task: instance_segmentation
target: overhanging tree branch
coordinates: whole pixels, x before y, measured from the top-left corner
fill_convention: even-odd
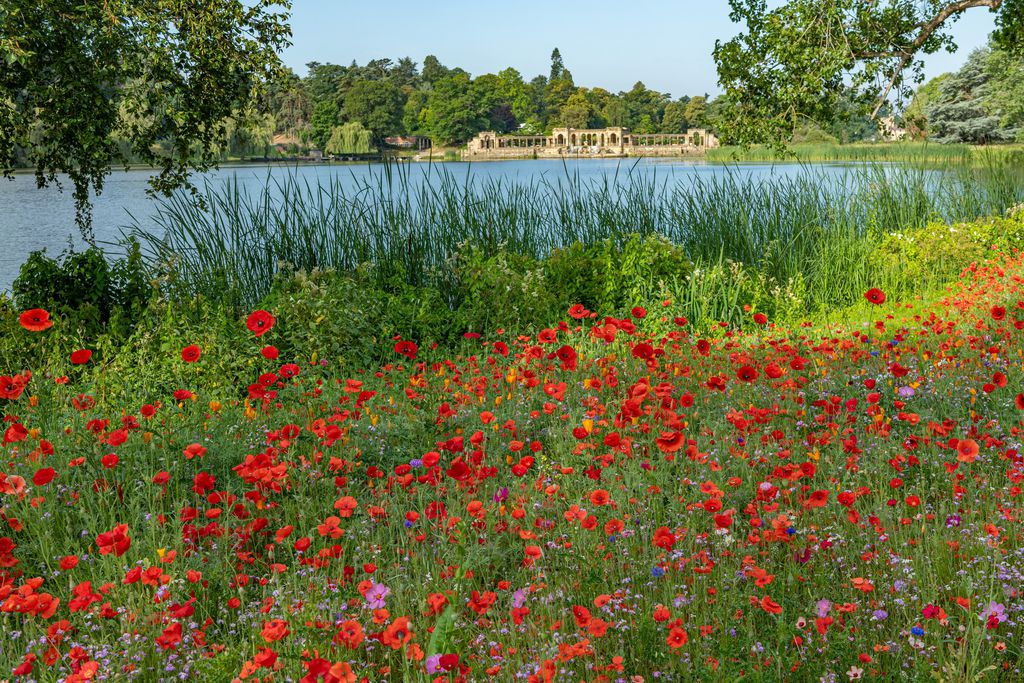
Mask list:
[[[931,19],[917,23],[919,31],[909,46],[887,52],[876,52],[855,53],[855,57],[859,60],[874,58],[900,58],[889,79],[882,93],[878,97],[871,113],[871,118],[875,119],[895,85],[900,79],[904,71],[912,61],[914,56],[945,22],[952,17],[969,9],[980,7],[987,7],[994,11],[999,9],[1004,0],[963,0],[943,6]]]

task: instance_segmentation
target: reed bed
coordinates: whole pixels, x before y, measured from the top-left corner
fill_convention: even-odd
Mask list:
[[[916,164],[858,164],[831,171],[808,165],[795,175],[757,175],[738,165],[721,174],[680,179],[628,166],[596,180],[585,180],[570,172],[529,180],[481,179],[471,172],[457,175],[444,167],[382,167],[379,172],[347,182],[338,177],[316,184],[276,169],[259,192],[246,190],[234,179],[205,185],[206,208],[201,208],[185,195],[157,200],[153,229],[133,228],[145,255],[169,274],[178,296],[201,296],[244,309],[264,297],[281,271],[329,269],[344,273],[372,264],[373,275],[382,286],[399,281],[416,286],[442,286],[451,257],[470,243],[492,254],[502,249],[538,259],[573,242],[623,241],[631,234],[660,234],[683,246],[695,264],[743,263],[782,283],[799,278],[819,297],[870,270],[867,247],[885,235],[939,221],[951,223],[1000,214],[1024,200],[1024,173],[1019,166],[994,157],[982,163],[949,163],[942,172]]]
[[[890,143],[855,143],[847,144],[825,143],[797,143],[782,151],[772,147],[755,145],[745,148],[738,146],[727,146],[709,150],[707,156],[708,161],[729,163],[744,162],[774,162],[784,160],[794,160],[806,163],[857,162],[890,162],[937,167],[953,164],[986,164],[993,159],[1006,162],[1024,163],[1024,145],[976,146],[961,144],[938,144],[925,141]]]

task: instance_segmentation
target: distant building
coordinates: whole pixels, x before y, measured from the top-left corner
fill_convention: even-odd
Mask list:
[[[421,150],[430,147],[431,143],[430,139],[424,136],[413,136],[394,136],[384,138],[384,142],[387,146],[402,149],[414,149]]]
[[[600,129],[580,129],[562,127],[553,129],[549,136],[524,135],[500,135],[492,131],[481,132],[468,142],[465,157],[510,158],[526,156],[553,157],[570,155],[616,157],[631,156],[702,155],[707,149],[719,147],[719,141],[713,134],[703,129],[692,129],[682,134],[637,134],[624,127],[612,127]]]
[[[904,128],[898,125],[894,117],[889,116],[879,119],[878,124],[880,136],[883,141],[897,141],[906,139],[908,136],[908,131]]]

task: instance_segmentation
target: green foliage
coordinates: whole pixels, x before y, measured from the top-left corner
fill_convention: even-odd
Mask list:
[[[684,113],[684,117],[687,123],[688,127],[703,128],[706,124],[706,120],[707,102],[705,97],[701,96],[697,96],[690,99],[685,108]]]
[[[634,233],[619,240],[607,239],[593,245],[575,243],[553,251],[544,263],[545,274],[553,290],[561,293],[562,302],[567,304],[580,303],[592,310],[610,311],[628,308],[638,297],[640,292],[661,283],[684,279],[692,272],[692,265],[684,250],[664,237],[656,235],[641,236]]]
[[[368,154],[372,148],[372,132],[366,129],[358,122],[353,121],[333,128],[329,139],[323,150],[330,154]]]
[[[487,112],[477,98],[471,84],[471,80],[468,74],[461,72],[446,77],[436,82],[429,95],[426,118],[426,126],[435,142],[439,144],[451,144],[467,140],[484,128],[488,122]]]
[[[340,119],[340,111],[338,105],[332,101],[320,101],[314,108],[311,121],[311,138],[318,148],[324,149],[328,143],[333,132],[338,126]]]
[[[609,241],[626,246],[630,234],[666,236],[693,263],[736,262],[763,272],[781,288],[801,274],[811,295],[831,300],[806,263],[821,263],[823,250],[834,242],[850,260],[863,241],[878,235],[923,226],[934,219],[955,223],[1003,212],[1024,199],[1024,181],[1018,160],[1008,155],[976,160],[967,149],[917,145],[908,165],[891,165],[899,158],[875,157],[876,147],[840,147],[884,163],[851,166],[841,173],[805,173],[752,180],[737,170],[668,185],[643,172],[586,182],[572,176],[525,183],[510,183],[433,171],[420,179],[413,168],[399,167],[361,181],[354,188],[335,180],[313,188],[292,175],[275,179],[253,196],[234,183],[207,186],[208,208],[204,212],[181,197],[158,203],[157,232],[138,234],[145,256],[162,278],[164,292],[180,301],[201,295],[241,311],[265,298],[279,272],[329,270],[348,275],[369,264],[377,286],[397,291],[397,282],[452,293],[453,308],[458,302],[450,282],[450,261],[469,243],[490,258],[503,251],[539,262],[578,241],[588,250]],[[919,167],[926,161],[944,165],[941,175]],[[597,298],[581,285],[574,290]],[[516,271],[512,255],[505,264]],[[596,260],[596,252],[579,256]],[[608,270],[595,264],[590,272]]]
[[[883,235],[872,256],[880,272],[888,273],[893,281],[889,288],[895,292],[910,292],[916,283],[927,283],[934,286],[956,277],[960,269],[973,262],[979,262],[988,257],[994,247],[1010,252],[1024,247],[1024,216],[1011,216],[950,225],[934,222],[920,228],[891,233]]]
[[[50,258],[42,251],[33,252],[22,266],[13,284],[14,300],[21,309],[44,308],[58,314],[71,316],[88,329],[96,330],[113,319],[116,324],[127,325],[127,320],[138,315],[145,307],[152,293],[143,259],[137,242],[131,241],[126,256],[110,263],[98,247],[91,247],[82,252],[66,251],[57,259]]]
[[[146,401],[179,388],[180,351],[187,341],[217,351],[195,366],[195,382],[207,386],[212,397],[240,398],[229,387],[246,386],[254,377],[253,359],[265,342],[278,346],[283,357],[347,368],[371,367],[386,361],[391,339],[398,337],[448,349],[458,348],[466,331],[491,335],[500,328],[533,333],[561,318],[577,302],[602,315],[624,316],[637,304],[656,312],[666,301],[697,330],[710,331],[723,321],[740,328],[752,325],[750,312],[764,312],[772,321],[796,324],[808,318],[830,319],[863,305],[863,291],[876,285],[897,301],[937,293],[960,276],[962,270],[1000,250],[1024,249],[1024,211],[1012,211],[1008,216],[951,224],[936,220],[895,230],[901,219],[878,210],[862,219],[865,231],[835,226],[790,236],[786,243],[761,245],[762,258],[743,262],[727,255],[743,253],[736,246],[722,243],[686,248],[656,234],[627,233],[587,243],[576,240],[539,258],[498,245],[470,241],[459,245],[428,284],[412,284],[403,264],[363,262],[350,271],[280,269],[267,293],[244,310],[202,295],[184,299],[143,298],[150,291],[136,254],[107,267],[95,251],[56,261],[34,253],[16,284],[17,302],[0,299],[0,375],[39,365],[44,335],[48,367],[55,375],[93,373],[99,396],[122,391],[124,386],[147,386]],[[24,331],[17,322],[19,311],[36,306],[47,307],[61,323],[41,336]],[[271,309],[279,322],[268,342],[244,333],[244,318],[251,308]],[[94,361],[87,367],[70,366],[67,354],[84,346],[94,351]],[[72,280],[84,293],[68,301]],[[108,324],[102,324],[98,311],[113,308]]]
[[[556,125],[572,128],[584,129],[593,127],[596,123],[595,118],[595,111],[583,92],[577,91],[570,96],[560,110]]]
[[[558,298],[548,285],[541,265],[528,256],[502,251],[490,256],[481,247],[469,244],[452,258],[451,269],[459,283],[461,300],[455,311],[455,319],[460,327],[472,332],[491,332],[500,327],[509,327],[513,329],[530,329],[542,324],[558,311]]]
[[[361,80],[355,82],[345,95],[344,104],[345,115],[351,121],[357,121],[370,130],[375,141],[379,143],[385,137],[402,132],[402,117],[403,98],[398,86],[386,80]]]
[[[815,145],[826,144],[837,145],[839,142],[836,137],[812,122],[800,125],[796,128],[791,139],[792,145]]]
[[[1024,2],[1020,0],[1003,0],[1001,11],[997,17],[997,29],[993,35],[994,42],[1003,49],[1024,56]]]
[[[987,74],[991,84],[987,105],[990,111],[999,117],[999,128],[1015,134],[1017,142],[1024,142],[1024,53],[994,50],[986,65]]]
[[[288,44],[287,15],[275,10],[290,4],[273,0],[211,0],[200,3],[182,3],[169,0],[66,3],[6,0],[0,14],[0,146],[0,167],[6,175],[14,167],[18,148],[24,150],[40,184],[54,183],[60,173],[67,173],[73,184],[80,228],[89,235],[89,188],[99,192],[111,167],[137,158],[160,169],[152,188],[166,192],[187,183],[189,169],[205,170],[215,164],[227,121],[248,110],[279,66],[278,51]]]
[[[931,138],[940,143],[968,143],[979,144],[1013,141],[1018,133],[1017,129],[1006,126],[996,97],[1002,99],[1006,96],[993,77],[994,52],[989,49],[973,51],[964,66],[942,82],[937,97],[930,101],[925,111]],[[1009,67],[1006,59],[1001,59],[1000,75]],[[1016,106],[1012,94],[1008,99],[1012,106]],[[1012,93],[1013,85],[1007,83]]]
[[[427,93],[421,90],[413,90],[409,95],[403,107],[402,123],[405,130],[411,134],[424,134],[426,131],[424,127],[425,123],[423,114],[426,110],[428,99]]]
[[[783,146],[797,126],[809,119],[825,127],[836,118],[842,101],[852,91],[861,110],[876,116],[891,93],[909,97],[911,84],[920,81],[923,68],[921,56],[956,47],[948,27],[965,12],[983,7],[999,11],[1002,40],[1011,43],[1020,39],[1020,3],[983,0],[950,3],[945,0],[918,2],[869,3],[858,0],[790,0],[770,9],[764,0],[730,0],[732,21],[746,25],[744,32],[727,41],[717,41],[714,52],[727,110],[719,119],[723,137],[738,144],[763,143]]]
[[[689,127],[689,121],[686,116],[686,112],[687,104],[680,101],[675,102],[670,102],[665,105],[662,122],[662,132],[676,134],[684,133]]]
[[[914,139],[926,139],[930,134],[927,111],[931,104],[939,98],[942,85],[951,75],[946,73],[929,80],[917,89],[911,102],[904,111],[903,115],[909,135]]]

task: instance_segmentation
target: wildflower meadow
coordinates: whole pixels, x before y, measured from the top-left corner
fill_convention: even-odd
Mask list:
[[[370,681],[643,682],[705,680],[1021,680],[1024,553],[1021,524],[1024,478],[1024,254],[996,249],[936,295],[898,302],[873,286],[849,321],[783,325],[754,310],[744,324],[695,329],[670,299],[609,317],[577,304],[536,334],[500,329],[467,334],[457,354],[408,339],[380,339],[384,364],[349,368],[315,357],[284,357],[274,342],[290,326],[304,323],[260,308],[236,321],[232,334],[245,351],[239,387],[202,381],[203,368],[223,352],[183,336],[172,347],[173,383],[162,393],[93,391],[79,373],[103,360],[84,339],[60,374],[38,366],[0,379],[4,455],[0,485],[0,673],[11,681],[167,680],[343,682]],[[26,346],[44,343],[63,323],[43,309],[21,311],[17,331]]]

